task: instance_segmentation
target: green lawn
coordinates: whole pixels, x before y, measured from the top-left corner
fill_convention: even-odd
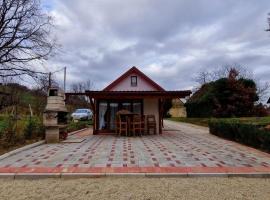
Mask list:
[[[7,123],[5,119],[1,117],[0,118],[0,137],[2,133],[3,132],[7,125]]]
[[[268,124],[270,124],[270,117],[245,117],[241,118],[219,118],[223,120],[227,120],[232,121],[230,120],[236,121],[240,121],[240,122],[252,124],[264,126]],[[208,127],[208,122],[213,119],[217,119],[215,118],[166,118],[169,120],[182,122],[189,123],[202,126]]]
[[[173,121],[182,122],[189,123],[202,126],[208,127],[209,118],[167,118],[165,119]]]

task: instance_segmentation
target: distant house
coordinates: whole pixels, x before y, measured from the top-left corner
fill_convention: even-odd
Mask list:
[[[127,110],[134,114],[145,115],[154,115],[156,120],[156,129],[158,134],[162,134],[162,119],[163,113],[162,106],[164,99],[183,98],[190,95],[191,91],[188,90],[184,91],[167,91],[151,79],[138,69],[135,67],[133,67],[126,72],[102,90],[100,91],[85,91],[84,95],[88,96],[91,102],[93,110],[93,133],[96,134],[104,132],[113,132],[115,128],[115,124],[116,114],[119,110]]]
[[[176,98],[177,99],[173,99],[172,102],[172,106],[169,111],[169,113],[171,116],[172,117],[185,117],[187,116],[186,112],[186,108],[185,108],[183,100]]]
[[[270,103],[270,97],[267,102],[269,105]]]

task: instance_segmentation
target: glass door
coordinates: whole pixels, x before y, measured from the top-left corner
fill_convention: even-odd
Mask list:
[[[115,126],[116,114],[118,110],[118,103],[111,103],[109,104],[110,114],[110,125],[109,129],[111,130],[115,130]]]
[[[143,114],[143,104],[142,100],[100,100],[98,103],[98,130],[103,131],[111,131],[115,130],[115,125],[116,115],[118,111],[124,109],[137,114]]]
[[[134,101],[133,104],[132,112],[140,115],[142,114],[142,104],[143,103]]]
[[[99,103],[99,130],[105,130],[107,127],[107,115],[108,111],[107,106],[107,102],[105,101],[103,101]]]

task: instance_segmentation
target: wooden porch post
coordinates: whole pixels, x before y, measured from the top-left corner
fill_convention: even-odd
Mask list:
[[[162,134],[162,125],[163,127],[162,122],[162,100],[160,99],[158,99],[158,105],[159,109],[158,107],[159,111],[159,121],[158,119],[159,123],[159,134]]]
[[[93,99],[89,96],[88,96],[90,100],[91,105],[93,113],[93,118],[92,116],[93,124],[93,133],[95,136],[96,132],[96,125],[97,127],[96,122],[96,103],[95,98],[93,103]]]

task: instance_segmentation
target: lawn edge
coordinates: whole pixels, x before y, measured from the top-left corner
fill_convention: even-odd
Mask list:
[[[27,145],[11,151],[4,154],[0,156],[0,161],[6,158],[14,155],[19,153],[23,151],[29,150],[30,149],[41,145],[45,143],[45,140],[41,140],[41,141],[36,142],[32,144]]]

